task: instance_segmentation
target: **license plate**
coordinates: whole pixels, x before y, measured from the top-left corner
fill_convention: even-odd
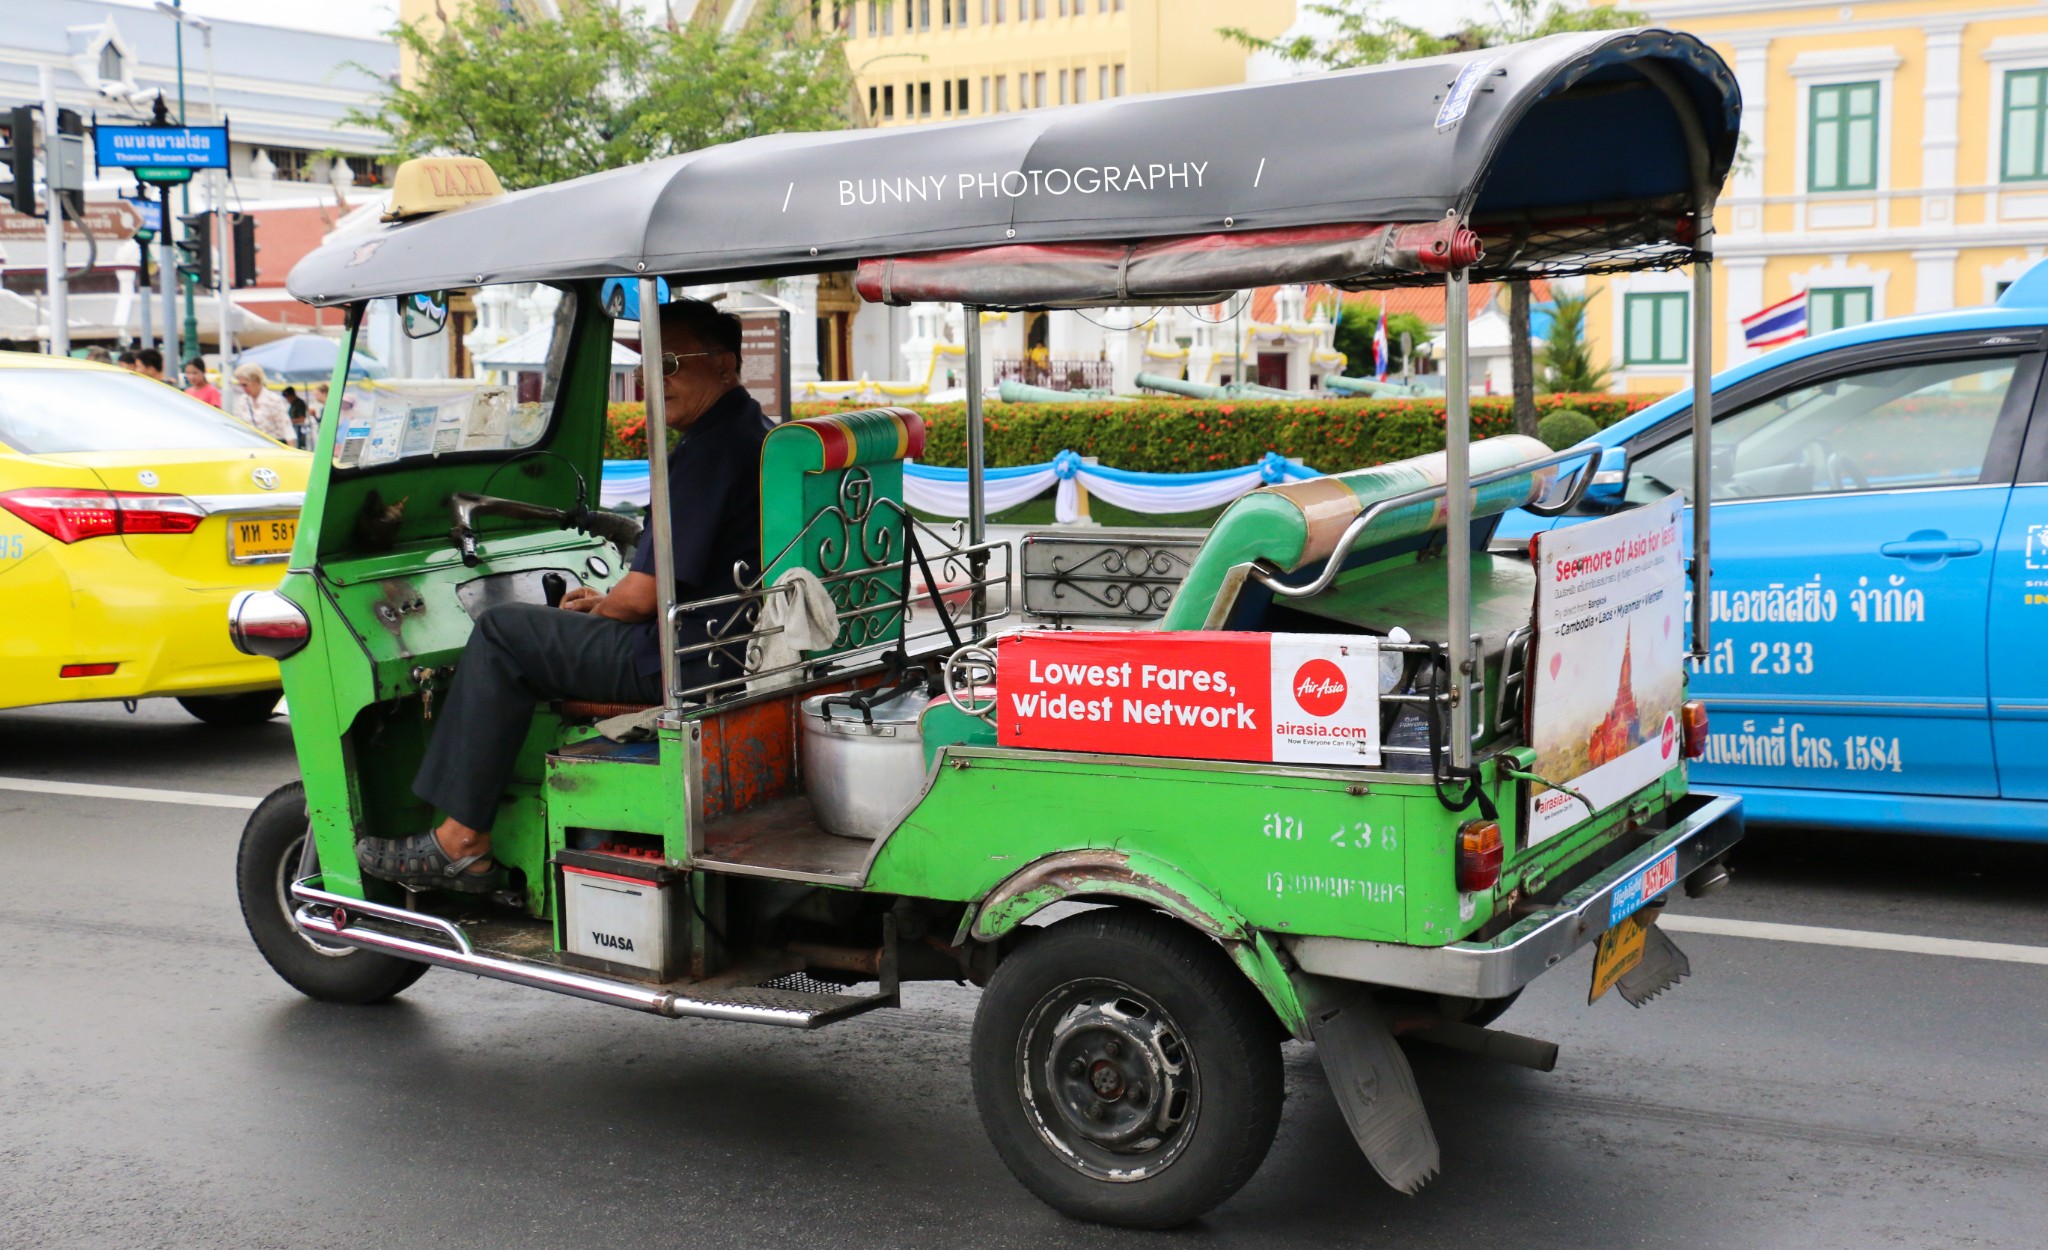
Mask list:
[[[1593,1003],[1639,963],[1644,955],[1647,933],[1654,921],[1652,916],[1637,914],[1626,919],[1603,934],[1598,941],[1588,1002]]]
[[[230,519],[230,559],[237,563],[288,557],[293,547],[298,521],[295,516]]]
[[[1611,895],[1610,916],[1610,927],[1616,926],[1675,884],[1676,852],[1672,851],[1622,882]]]

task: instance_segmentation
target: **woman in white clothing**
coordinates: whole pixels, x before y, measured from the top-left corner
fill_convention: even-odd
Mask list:
[[[234,368],[232,375],[235,391],[228,406],[231,413],[260,432],[288,446],[297,445],[286,402],[281,396],[268,390],[266,386],[266,375],[260,364],[246,363]]]

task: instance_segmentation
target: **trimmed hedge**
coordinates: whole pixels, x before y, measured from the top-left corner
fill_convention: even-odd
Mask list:
[[[1028,404],[986,403],[984,413],[988,465],[1002,467],[1044,463],[1066,448],[1118,469],[1172,473],[1196,472],[1247,465],[1272,450],[1327,472],[1357,468],[1442,450],[1444,411],[1442,400],[1335,399],[1210,401],[1175,398]],[[965,404],[919,405],[927,425],[926,465],[960,467],[965,464]],[[1593,393],[1540,395],[1536,401],[1540,415],[1563,410],[1581,412],[1603,428],[1657,400],[1657,396]],[[605,456],[616,459],[645,457],[644,411],[641,404],[614,404],[610,410]],[[1509,397],[1474,397],[1471,424],[1475,439],[1513,431]],[[795,404],[799,418],[853,410],[857,405],[812,402]]]

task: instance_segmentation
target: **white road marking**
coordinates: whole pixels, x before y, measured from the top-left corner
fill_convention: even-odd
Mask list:
[[[1668,914],[1658,919],[1658,925],[1668,931],[1748,938],[1773,941],[2008,962],[2048,966],[2048,947],[1722,918]]]
[[[69,782],[39,779],[0,777],[0,790],[94,798],[107,798],[250,810],[259,806],[262,798],[239,795]]]

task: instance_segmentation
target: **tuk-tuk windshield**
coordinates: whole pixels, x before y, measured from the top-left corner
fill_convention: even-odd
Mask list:
[[[356,336],[332,446],[336,470],[370,469],[402,462],[456,456],[484,458],[534,447],[546,438],[555,416],[558,390],[567,363],[575,323],[576,297],[572,290],[528,283],[375,300],[367,308]]]

